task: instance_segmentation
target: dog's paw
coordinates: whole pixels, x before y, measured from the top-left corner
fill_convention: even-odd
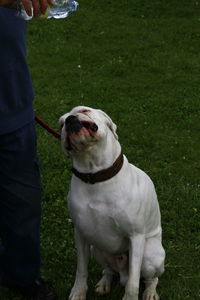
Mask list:
[[[142,300],[159,300],[160,298],[156,291],[157,290],[148,289],[148,288],[144,291]]]
[[[104,275],[101,280],[96,284],[96,287],[95,292],[99,294],[100,295],[104,295],[109,293],[111,288],[111,281],[110,279],[105,277]]]
[[[78,291],[77,291],[74,289],[73,288],[69,297],[69,300],[86,300],[86,297],[87,289],[82,289]]]
[[[138,300],[138,295],[132,296],[134,295],[130,295],[126,293],[123,298],[122,300]]]

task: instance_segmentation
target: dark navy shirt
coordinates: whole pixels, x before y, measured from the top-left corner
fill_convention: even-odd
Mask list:
[[[33,97],[34,95],[31,80],[26,61],[25,39],[26,31],[26,21],[16,16],[16,11],[13,9],[9,9],[0,7],[0,134],[4,134],[18,129],[33,120],[34,116],[32,105]]]

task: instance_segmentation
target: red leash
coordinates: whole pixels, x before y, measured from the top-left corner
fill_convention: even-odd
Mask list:
[[[40,118],[36,115],[35,114],[35,119],[38,124],[45,129],[56,138],[60,140],[61,139],[61,135],[60,133],[56,131],[52,128]]]

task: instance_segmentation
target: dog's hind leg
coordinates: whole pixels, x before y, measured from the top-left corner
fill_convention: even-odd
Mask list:
[[[103,270],[103,275],[101,279],[97,284],[96,286],[96,290],[95,291],[100,295],[104,295],[109,293],[111,288],[111,283],[113,278],[114,272],[109,268],[107,268]]]
[[[164,266],[165,252],[162,246],[161,242],[161,238],[162,237],[158,236],[156,237],[150,238],[146,240],[142,265],[142,276],[145,280],[145,290],[143,294],[143,300],[159,300],[159,297],[156,291],[156,289],[158,282],[158,276],[160,276],[164,271]]]
[[[146,300],[158,300],[160,299],[156,291],[156,288],[158,283],[158,279],[157,277],[149,280],[145,280],[145,290],[143,294],[143,298],[141,299]]]

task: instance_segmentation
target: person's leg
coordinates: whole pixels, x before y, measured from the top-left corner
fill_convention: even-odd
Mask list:
[[[3,279],[18,285],[27,285],[32,284],[39,277],[40,263],[40,252],[39,245],[41,206],[41,192],[39,171],[37,159],[35,127],[33,122],[12,133],[0,136],[0,225],[1,253],[0,266]]]

